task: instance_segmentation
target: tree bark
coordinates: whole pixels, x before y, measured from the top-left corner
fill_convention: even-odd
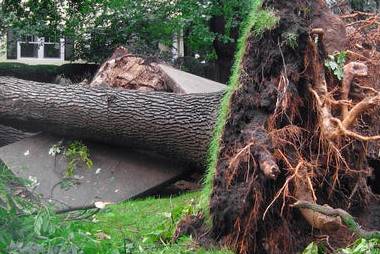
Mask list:
[[[169,93],[128,91],[104,88],[87,88],[79,86],[73,86],[65,87],[53,84],[44,84],[7,77],[0,77],[0,122],[18,129],[30,131],[44,131],[59,135],[68,136],[142,149],[149,149],[195,165],[205,165],[207,151],[217,113],[217,109],[223,93],[181,95]]]

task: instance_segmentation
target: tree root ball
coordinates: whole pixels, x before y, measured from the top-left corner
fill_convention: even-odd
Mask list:
[[[355,208],[365,208],[373,195],[367,183],[371,171],[365,150],[368,140],[377,140],[377,136],[367,136],[356,131],[356,120],[365,111],[370,110],[376,104],[378,95],[376,90],[365,89],[361,91],[364,98],[372,98],[376,103],[369,103],[365,99],[359,103],[367,103],[364,108],[355,113],[357,104],[345,104],[350,98],[350,94],[341,90],[340,81],[323,65],[328,53],[325,48],[326,32],[332,29],[321,17],[332,15],[322,2],[301,0],[283,1],[268,0],[263,2],[263,7],[273,10],[279,21],[273,29],[264,32],[258,36],[252,31],[246,45],[244,58],[240,65],[239,87],[234,91],[230,101],[229,114],[222,135],[210,202],[210,214],[212,222],[211,237],[223,245],[231,246],[237,253],[295,253],[301,250],[321,232],[334,236],[334,231],[340,228],[341,222],[318,213],[291,207],[298,200],[339,208],[349,211]],[[348,114],[354,118],[346,126]],[[330,38],[329,43],[330,49],[334,40]],[[357,64],[362,70],[366,70],[363,65]],[[296,41],[289,41],[290,34]],[[266,171],[273,168],[273,174]]]

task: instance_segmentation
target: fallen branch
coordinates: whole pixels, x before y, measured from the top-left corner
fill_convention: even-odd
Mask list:
[[[371,239],[373,238],[380,239],[380,231],[367,231],[361,228],[360,224],[359,224],[355,221],[354,217],[349,214],[349,213],[342,209],[335,209],[327,206],[323,206],[313,203],[306,201],[298,201],[292,205],[292,207],[300,209],[308,209],[328,216],[335,217],[340,217],[343,223],[347,226],[349,230],[353,232],[358,236],[365,239]]]

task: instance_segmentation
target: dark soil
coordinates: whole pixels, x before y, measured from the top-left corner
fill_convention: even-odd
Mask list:
[[[311,177],[318,204],[329,204],[336,208],[342,208],[350,211],[354,209],[364,211],[372,195],[366,183],[369,173],[369,165],[361,142],[353,141],[341,146],[341,153],[347,165],[342,167],[338,161],[330,158],[330,152],[321,147],[318,129],[318,118],[307,87],[313,83],[310,64],[309,33],[315,19],[319,20],[318,27],[330,25],[320,21],[322,15],[332,15],[316,0],[311,6],[309,1],[272,1],[264,2],[265,7],[274,9],[281,18],[279,24],[274,30],[266,32],[258,38],[253,36],[249,39],[240,77],[241,86],[232,97],[231,113],[225,127],[221,142],[221,150],[217,166],[210,206],[210,211],[213,225],[211,236],[222,245],[230,246],[238,253],[295,253],[305,248],[307,244],[318,236],[325,233],[312,228],[297,209],[292,209],[289,205],[297,201],[295,197],[299,191],[299,182],[295,181],[286,184],[286,178],[293,174],[299,161],[308,161],[306,174]],[[274,160],[280,168],[280,173],[275,181],[263,174],[260,162],[263,158],[267,161]],[[336,86],[337,81],[326,69],[329,88]],[[297,46],[290,44],[286,39],[289,34],[297,35]],[[319,49],[321,60],[327,56],[327,52],[322,43]],[[281,86],[283,78],[289,82],[285,92]],[[334,237],[339,239],[339,234],[331,234],[330,241],[334,243]],[[283,186],[285,186],[277,201],[272,203]],[[353,238],[345,238],[344,244],[349,243]],[[328,42],[333,42],[335,38],[331,38]]]
[[[277,212],[271,212],[264,222],[262,218],[265,209],[271,202],[276,192],[285,179],[285,175],[280,175],[278,183],[264,177],[257,166],[257,157],[248,157],[235,168],[231,168],[229,163],[236,152],[241,149],[253,140],[257,145],[250,147],[251,154],[259,154],[263,147],[273,153],[273,148],[266,130],[266,122],[275,109],[277,97],[277,82],[285,63],[290,63],[287,75],[294,89],[295,102],[297,102],[298,92],[295,86],[300,82],[299,77],[304,67],[303,60],[310,18],[296,15],[302,8],[306,8],[306,4],[300,3],[295,7],[293,1],[267,1],[266,5],[273,7],[280,12],[281,20],[278,27],[273,31],[267,32],[260,38],[250,38],[243,65],[243,73],[247,73],[240,77],[241,88],[233,96],[232,100],[231,117],[227,122],[222,140],[223,146],[220,155],[215,178],[210,210],[213,222],[213,236],[229,246],[233,246],[239,253],[259,253],[272,252],[293,253],[311,239],[301,231],[308,225],[302,220],[294,219],[290,211],[285,211],[283,219]],[[283,44],[285,32],[296,34],[299,48],[295,49]],[[301,218],[300,214],[295,214],[296,218]],[[281,209],[278,205],[275,210]]]

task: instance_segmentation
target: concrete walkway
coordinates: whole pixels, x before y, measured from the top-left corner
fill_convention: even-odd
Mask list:
[[[90,157],[94,164],[91,170],[80,164],[76,170],[74,178],[66,179],[65,175],[67,168],[67,159],[62,155],[53,156],[49,154],[49,149],[61,139],[45,134],[40,134],[33,137],[24,139],[18,142],[0,148],[0,158],[16,176],[34,181],[36,186],[35,191],[39,193],[44,200],[53,204],[59,209],[76,208],[90,206],[99,201],[106,202],[117,202],[143,195],[166,183],[174,180],[186,171],[184,167],[170,160],[160,156],[143,152],[131,151],[124,148],[113,147],[102,144],[86,143],[90,153]]]

